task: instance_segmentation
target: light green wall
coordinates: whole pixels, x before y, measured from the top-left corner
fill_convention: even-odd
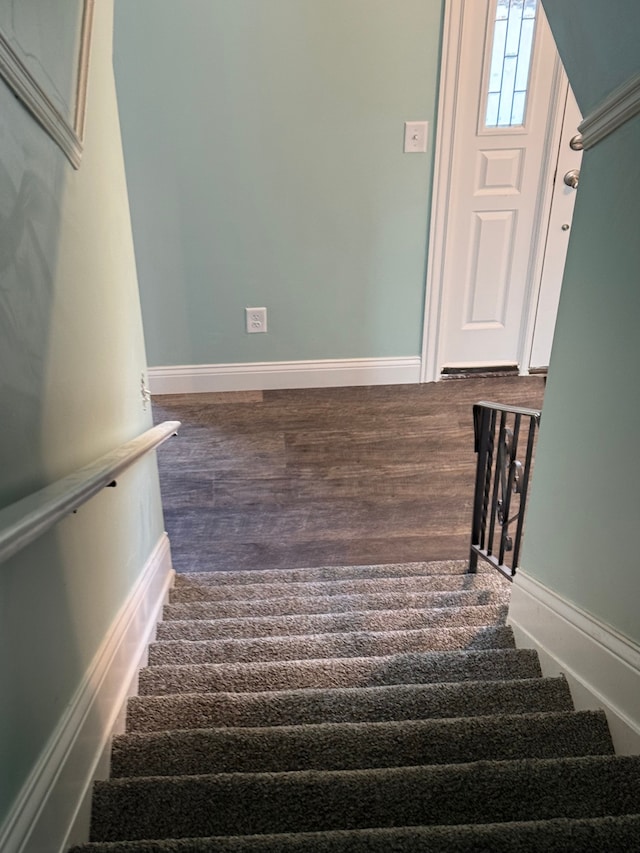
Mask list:
[[[632,76],[640,71],[638,40],[640,32],[640,4],[635,0],[542,0],[575,95],[584,116],[594,109],[606,96]]]
[[[155,365],[418,355],[420,351],[434,133],[426,156],[402,154],[404,120],[429,120],[434,131],[442,0],[222,0],[116,0],[115,68],[149,362]],[[244,332],[244,306],[268,306],[269,334],[249,336]]]
[[[140,382],[145,356],[111,60],[112,3],[104,0],[97,3],[90,72],[85,153],[80,170],[74,171],[63,154],[0,82],[0,410],[3,414],[0,447],[0,507],[5,506],[139,434],[150,425],[150,414],[141,407]],[[0,824],[68,705],[116,613],[126,598],[163,529],[155,461],[148,458],[122,476],[116,488],[105,491],[0,569]]]
[[[526,570],[572,602],[639,642],[638,601],[640,597],[638,542],[640,514],[640,457],[636,451],[640,411],[638,388],[640,293],[640,242],[637,231],[640,220],[640,118],[636,117],[585,154],[549,372],[522,563]],[[602,4],[581,4],[578,29],[585,34],[584,46],[599,42],[613,68],[628,69],[628,56],[619,55],[619,46],[609,41],[600,30]],[[578,42],[559,40],[559,48],[567,69],[587,67],[592,59]],[[570,4],[545,3],[557,32],[569,27]],[[621,4],[620,14],[636,12],[635,0]]]

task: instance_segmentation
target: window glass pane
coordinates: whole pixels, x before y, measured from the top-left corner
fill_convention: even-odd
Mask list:
[[[526,19],[523,20],[515,85],[516,90],[526,92],[529,74],[535,24],[535,19]]]
[[[516,92],[514,94],[513,105],[511,115],[510,126],[519,126],[523,124],[526,101],[526,92]]]
[[[498,125],[498,114],[500,98],[499,93],[490,93],[487,100],[486,125],[489,126],[494,127]]]
[[[524,121],[537,7],[537,0],[498,0],[493,36],[485,126],[490,127],[521,126]]]
[[[509,0],[498,0],[496,12],[496,21],[501,20],[505,20],[508,18],[509,8],[510,5]]]
[[[490,72],[489,93],[494,92],[499,93],[501,86],[504,61],[507,27],[507,19],[496,21],[494,33],[494,39]]]
[[[500,94],[500,101],[498,121],[498,126],[511,126],[511,116],[515,85],[515,78],[517,62],[517,56],[506,56],[504,62],[504,69],[501,89]]]

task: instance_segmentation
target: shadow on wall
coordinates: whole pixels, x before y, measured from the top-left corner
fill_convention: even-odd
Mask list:
[[[46,380],[46,366],[53,299],[53,284],[57,255],[60,213],[56,201],[56,188],[65,174],[59,166],[53,188],[34,171],[27,168],[10,171],[5,162],[0,162],[0,365],[0,408],[3,413],[3,439],[0,457],[3,476],[0,485],[0,507],[5,506],[41,487],[45,482],[39,452],[43,397]],[[11,153],[16,157],[22,153],[17,145]]]

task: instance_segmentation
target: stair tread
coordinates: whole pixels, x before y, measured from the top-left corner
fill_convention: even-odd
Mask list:
[[[372,685],[509,678],[530,678],[542,675],[536,651],[509,648],[475,650],[403,653],[390,655],[343,658],[334,658],[225,664],[215,663],[180,665],[161,665],[144,668],[139,675],[139,692],[141,696],[187,692],[239,691],[292,689],[319,687],[333,688]]]
[[[393,592],[330,595],[307,597],[281,595],[276,599],[231,600],[214,602],[206,601],[176,603],[164,605],[163,615],[166,620],[171,619],[191,620],[232,617],[246,617],[350,612],[354,610],[364,610],[433,607],[453,607],[508,602],[508,590],[501,588],[432,591],[417,591],[397,590]]]
[[[640,849],[640,814],[572,819],[563,817],[546,820],[439,826],[412,826],[355,830],[338,830],[323,832],[212,837],[122,842],[90,843],[73,848],[69,853],[415,853],[419,850],[427,850],[431,853],[477,853],[484,850],[493,853],[563,853],[592,853],[599,850],[613,850],[634,853]]]
[[[331,596],[353,593],[373,593],[401,591],[442,591],[472,589],[503,589],[507,581],[493,574],[481,573],[476,575],[464,574],[408,576],[355,579],[328,581],[294,582],[276,582],[251,584],[223,585],[218,586],[210,582],[185,584],[173,589],[170,594],[170,602],[245,600],[260,600],[277,598],[283,595],[304,597]]]
[[[442,627],[392,631],[357,631],[307,635],[196,641],[186,640],[174,640],[152,643],[149,648],[149,666],[175,664],[222,663],[280,660],[301,660],[313,658],[343,658],[372,656],[376,657],[403,652],[460,649],[515,648],[512,628],[504,626]]]
[[[463,764],[358,770],[305,771],[123,779],[95,783],[91,840],[143,839],[161,828],[163,837],[350,829],[430,823],[435,824],[478,823],[562,817],[576,818],[640,812],[640,756],[591,756],[574,758],[528,759],[513,761],[485,761]],[[472,790],[481,791],[483,796],[469,796]]]
[[[199,728],[227,726],[271,726],[329,722],[348,722],[402,720],[543,711],[572,711],[571,695],[564,677],[550,678],[535,677],[526,679],[453,683],[401,684],[367,687],[334,688],[313,688],[245,693],[198,693],[163,696],[133,697],[128,702],[127,731],[154,731],[175,728]]]
[[[543,712],[514,715],[497,714],[492,716],[379,722],[327,723],[274,727],[253,727],[125,734],[114,737],[111,769],[112,777],[197,774],[310,769],[350,769],[422,764],[444,764],[488,759],[501,760],[517,758],[612,754],[613,748],[604,712],[591,711]]]
[[[440,626],[451,627],[478,625],[502,624],[506,621],[507,609],[506,603],[455,608],[453,613],[447,607],[364,610],[356,610],[343,613],[332,613],[301,615],[251,616],[231,618],[184,620],[170,620],[159,624],[156,636],[157,641],[177,640],[181,639],[196,640],[249,638],[330,633],[340,633],[357,630],[377,631],[388,630],[405,630]]]
[[[307,567],[283,569],[227,570],[211,572],[184,572],[177,574],[175,580],[176,586],[188,585],[192,583],[209,583],[215,585],[232,585],[283,582],[333,581],[348,578],[366,578],[420,576],[431,574],[465,574],[468,570],[468,560],[444,560],[440,561],[417,561],[401,563],[371,564]]]

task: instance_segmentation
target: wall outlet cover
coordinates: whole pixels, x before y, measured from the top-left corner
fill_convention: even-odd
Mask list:
[[[245,309],[246,323],[246,329],[247,333],[267,333],[267,311],[266,307],[248,307]]]

